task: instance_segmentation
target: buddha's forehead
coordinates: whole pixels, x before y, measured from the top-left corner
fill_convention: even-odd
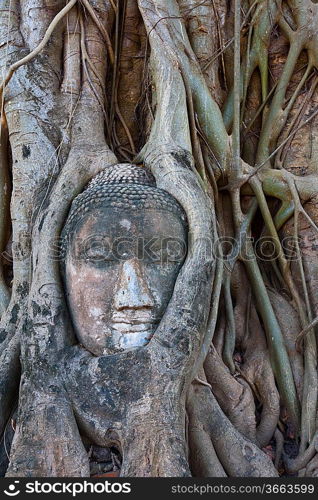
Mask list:
[[[96,208],[92,207],[90,211],[85,214],[74,229],[74,235],[80,239],[85,239],[94,236],[101,236],[105,235],[109,238],[117,238],[121,236],[134,236],[149,238],[156,236],[173,237],[185,239],[186,231],[183,221],[178,215],[166,210],[154,209],[121,209],[110,207],[100,207]]]

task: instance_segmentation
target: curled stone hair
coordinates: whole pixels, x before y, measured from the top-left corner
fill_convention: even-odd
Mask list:
[[[185,213],[178,201],[167,192],[157,187],[154,177],[148,169],[129,164],[118,164],[107,168],[91,180],[82,193],[75,198],[71,206],[62,234],[62,248],[65,252],[69,238],[75,226],[89,211],[92,207],[96,208],[100,206],[131,210],[150,209],[172,212],[179,217],[185,226],[187,222]]]

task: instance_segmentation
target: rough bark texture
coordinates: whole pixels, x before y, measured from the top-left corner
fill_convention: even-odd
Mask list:
[[[137,0],[2,0],[0,7],[1,127],[0,142],[0,431],[3,437],[0,449],[0,471],[8,476],[90,476],[101,470],[126,476],[275,476],[282,474],[317,475],[317,261],[317,133],[318,5],[310,0],[235,0]],[[53,258],[72,201],[98,173],[119,162],[131,162],[151,170],[158,187],[173,196],[184,209],[188,222],[188,250],[167,308],[150,343],[140,349],[96,357],[78,342],[67,302],[58,259]]]

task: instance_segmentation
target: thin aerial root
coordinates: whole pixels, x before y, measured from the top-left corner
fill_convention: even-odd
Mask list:
[[[110,61],[113,66],[114,62],[114,54],[110,38],[107,31],[100,20],[97,16],[96,12],[90,4],[88,0],[80,0],[87,10],[96,24],[102,34],[105,41],[110,60]]]
[[[67,15],[67,24],[64,36],[64,62],[63,81],[61,87],[61,93],[68,93],[78,95],[80,91],[81,82],[80,73],[81,75],[80,68],[80,36],[79,15],[78,10],[75,6]]]
[[[310,332],[318,323],[318,316],[312,320],[297,336],[295,341],[298,348],[299,350],[299,347],[306,334]]]
[[[235,331],[235,325],[234,312],[231,294],[230,285],[230,275],[227,271],[224,278],[224,282],[223,286],[227,320],[227,326],[225,334],[224,346],[223,351],[223,360],[230,370],[231,374],[235,374],[235,367],[233,357],[235,346],[235,340],[236,336]]]
[[[88,64],[92,72],[96,78],[102,90],[103,90],[103,83],[100,78],[100,77],[95,69],[93,64],[88,54],[85,43],[85,29],[83,20],[82,16],[80,17],[81,37],[80,42],[82,59],[84,71],[86,77],[90,87],[98,102],[103,112],[104,117],[106,120],[107,116],[104,104],[100,97],[96,88],[92,80],[88,70],[87,65]]]

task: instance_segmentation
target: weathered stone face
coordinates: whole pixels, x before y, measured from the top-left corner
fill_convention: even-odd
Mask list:
[[[96,207],[92,206],[75,226],[67,248],[65,267],[65,283],[70,312],[79,342],[94,355],[112,354],[122,350],[140,347],[146,345],[153,335],[164,313],[173,292],[174,284],[185,257],[187,236],[184,223],[178,215],[166,210],[145,209],[133,210],[102,206]]]

